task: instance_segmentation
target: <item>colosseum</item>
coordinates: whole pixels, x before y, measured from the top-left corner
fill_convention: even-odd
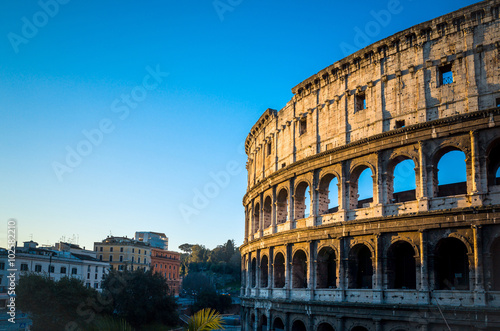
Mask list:
[[[500,330],[500,0],[480,2],[415,26],[373,44],[333,64],[294,87],[292,99],[280,110],[267,109],[252,128],[246,140],[248,187],[243,200],[245,211],[245,238],[242,247],[242,324],[244,330],[340,331],[463,330]],[[463,181],[448,183],[442,178],[448,173],[462,175]],[[440,173],[445,158],[455,153],[460,157]],[[362,196],[360,180],[368,177],[369,196]]]

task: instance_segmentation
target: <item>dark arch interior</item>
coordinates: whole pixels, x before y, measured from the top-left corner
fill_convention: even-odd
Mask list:
[[[415,252],[413,247],[408,242],[398,241],[390,246],[387,256],[388,256],[387,265],[388,288],[397,289],[416,289],[416,271]]]
[[[371,253],[369,249],[366,245],[360,244],[352,248],[349,254],[349,268],[348,272],[349,278],[349,288],[366,289],[372,289],[372,284],[373,268],[371,258]]]
[[[268,287],[268,258],[267,256],[263,256],[261,262],[261,287]]]
[[[292,326],[292,331],[305,331],[307,330],[304,323],[302,321],[298,320],[294,322]]]
[[[488,185],[500,185],[500,141],[496,141],[493,148],[492,147],[489,153],[488,152],[487,160],[488,170],[487,168],[488,174],[487,173],[488,180]]]
[[[254,232],[257,232],[259,228],[260,220],[260,204],[258,203],[256,203],[254,207]]]
[[[491,247],[490,252],[492,268],[492,290],[496,291],[500,291],[500,263],[498,263],[498,259],[500,258],[500,238],[497,238],[493,243]]]
[[[318,327],[317,331],[335,331],[335,330],[330,324],[326,323],[321,323]]]
[[[274,326],[272,326],[275,331],[284,331],[284,324],[280,317],[276,318],[275,319],[273,325]]]
[[[276,218],[277,224],[285,223],[287,221],[288,215],[288,193],[285,189],[281,189],[277,197],[276,213],[277,211]]]
[[[299,249],[293,256],[292,267],[292,288],[307,288],[307,258],[305,252]]]
[[[251,264],[251,287],[256,287],[256,279],[257,265],[256,260],[257,259],[253,258]]]
[[[264,229],[265,229],[272,225],[271,224],[272,208],[272,204],[271,197],[267,196],[264,202],[263,209],[263,218],[264,226],[263,224]]]
[[[329,247],[325,247],[318,252],[316,277],[317,279],[317,288],[335,288],[337,280],[336,269],[336,258],[335,253],[333,249]]]
[[[259,325],[259,331],[267,331],[267,327],[268,319],[266,315],[261,315],[261,317]]]
[[[282,253],[277,253],[274,260],[274,287],[277,288],[283,288],[285,285],[285,261],[284,257]]]
[[[467,249],[464,243],[458,239],[454,238],[447,238],[439,241],[439,242],[436,248],[435,258],[436,288],[442,290],[469,290],[469,266],[467,253]]]

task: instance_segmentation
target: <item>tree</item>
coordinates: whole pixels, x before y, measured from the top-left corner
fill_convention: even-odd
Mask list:
[[[220,329],[224,329],[222,325],[222,319],[219,313],[213,310],[209,309],[203,309],[194,314],[188,321],[188,331],[206,331]]]
[[[169,325],[175,325],[177,322],[176,304],[174,298],[169,294],[168,287],[165,281],[159,274],[141,270],[119,272],[115,270],[111,270],[105,277],[103,283],[103,288],[106,294],[112,296],[112,309],[115,314],[122,318],[135,327],[155,322],[159,322]]]
[[[181,245],[178,248],[184,252],[188,254],[191,254],[192,250],[192,248],[194,245],[186,243]]]
[[[16,301],[19,309],[30,314],[33,321],[33,330],[61,330],[70,324],[74,325],[78,324],[87,325],[87,316],[80,313],[79,307],[81,303],[90,300],[94,300],[97,296],[97,292],[93,289],[85,287],[82,281],[76,278],[65,277],[56,282],[50,279],[48,276],[36,274],[26,274],[21,276],[16,291],[17,296]]]

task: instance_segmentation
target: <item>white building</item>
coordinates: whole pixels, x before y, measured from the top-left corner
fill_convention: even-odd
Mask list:
[[[146,243],[149,243],[151,247],[154,247],[159,248],[164,250],[168,250],[168,238],[164,233],[152,232],[141,231],[135,233],[135,240]]]

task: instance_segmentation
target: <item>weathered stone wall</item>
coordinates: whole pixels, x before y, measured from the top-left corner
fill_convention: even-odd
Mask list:
[[[400,32],[331,65],[293,88],[294,98],[280,111],[268,109],[255,124],[246,140],[248,189],[243,201],[245,208],[245,242],[242,246],[242,317],[244,329],[329,330],[444,330],[447,322],[453,330],[491,329],[500,328],[500,264],[496,260],[500,255],[500,178],[495,177],[500,165],[500,37],[499,0],[479,3]],[[463,152],[467,181],[451,185],[439,185],[438,162],[449,151]],[[373,182],[373,198],[359,200],[358,178],[366,168],[371,170]],[[394,179],[415,179],[415,190],[394,193]],[[414,165],[400,174],[394,169],[406,159]],[[338,201],[330,201],[329,193],[338,190]]]

